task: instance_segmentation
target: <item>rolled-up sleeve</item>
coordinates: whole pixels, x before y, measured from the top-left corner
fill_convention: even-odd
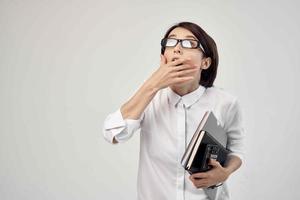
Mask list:
[[[142,115],[139,119],[124,119],[120,110],[119,108],[118,110],[113,113],[109,114],[104,121],[103,128],[103,135],[106,140],[111,143],[113,143],[113,138],[114,138],[119,142],[121,143],[126,141],[132,137],[133,135],[140,127],[141,122],[144,116],[144,112]]]
[[[235,99],[229,107],[227,114],[227,119],[226,128],[228,136],[227,147],[231,152],[229,155],[234,155],[238,157],[242,160],[244,160],[244,129],[243,124],[242,113],[240,105],[237,99]]]

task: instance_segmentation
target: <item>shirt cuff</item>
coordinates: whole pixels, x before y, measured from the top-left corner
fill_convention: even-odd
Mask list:
[[[138,120],[132,119],[126,119],[124,120],[126,124],[127,131],[120,132],[119,134],[115,135],[115,139],[119,142],[121,143],[126,141],[132,137],[134,132],[138,130],[140,127],[140,125],[141,119],[136,119]]]
[[[121,113],[120,109],[119,109],[113,113],[109,114],[104,123],[104,131],[103,129],[105,139],[109,142],[111,143],[113,142],[113,138],[121,132],[126,128],[126,123]]]
[[[110,129],[115,128],[122,127],[126,125],[120,110],[119,108],[117,111],[113,113],[108,116],[105,122],[105,129]]]

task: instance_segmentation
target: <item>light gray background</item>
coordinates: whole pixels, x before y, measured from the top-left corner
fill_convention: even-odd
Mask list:
[[[215,40],[219,47],[220,63],[216,85],[239,97],[243,110],[246,133],[246,161],[241,169],[229,178],[230,190],[233,199],[251,200],[256,199],[300,199],[300,191],[297,187],[299,176],[299,103],[299,54],[300,50],[299,27],[300,18],[298,1],[190,1],[101,1],[26,1],[0,0],[0,84],[1,91],[0,106],[0,200],[7,200],[53,200],[135,199],[139,146],[139,132],[129,142],[119,145],[111,145],[104,140],[101,132],[103,121],[108,114],[118,109],[120,105],[129,99],[159,65],[160,40],[168,27],[179,21],[190,21],[200,24]]]

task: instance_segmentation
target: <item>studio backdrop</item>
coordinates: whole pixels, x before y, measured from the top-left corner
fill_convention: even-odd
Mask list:
[[[0,7],[0,173],[0,200],[54,200],[135,199],[139,151],[139,131],[126,143],[113,145],[104,140],[102,130],[105,117],[126,102],[159,66],[160,56],[160,41],[167,28],[180,21],[189,21],[199,24],[213,37],[218,46],[220,62],[215,85],[238,97],[242,107],[245,132],[245,144],[246,148],[245,161],[240,169],[229,178],[228,182],[232,199],[255,200],[300,199],[300,191],[297,186],[299,176],[300,160],[298,155],[300,109],[299,102],[300,41],[299,36],[300,15],[298,11],[299,5],[298,1],[203,1],[199,0],[187,1],[91,1],[40,1],[0,0]]]

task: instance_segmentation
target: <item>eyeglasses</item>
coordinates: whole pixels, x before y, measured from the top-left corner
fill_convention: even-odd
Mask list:
[[[203,47],[200,43],[200,42],[196,40],[187,39],[183,39],[167,38],[163,38],[161,41],[161,46],[164,47],[174,47],[180,42],[182,47],[184,48],[191,49],[195,49],[199,48],[204,52],[205,52]]]

